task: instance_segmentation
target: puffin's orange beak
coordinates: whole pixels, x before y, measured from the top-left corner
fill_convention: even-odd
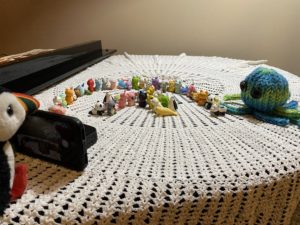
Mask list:
[[[40,106],[40,105],[39,101],[31,96],[25,94],[19,93],[11,93],[16,96],[18,100],[23,107],[25,109],[26,113],[31,113],[38,109]]]

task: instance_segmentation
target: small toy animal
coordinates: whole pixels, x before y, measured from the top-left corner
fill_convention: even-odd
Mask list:
[[[161,89],[162,93],[166,93],[167,91],[168,84],[167,81],[162,81],[161,84]]]
[[[144,79],[140,79],[139,82],[139,89],[144,89],[146,84],[146,82],[145,77]]]
[[[74,100],[74,93],[75,95],[73,88],[66,88],[65,92],[66,96],[66,101],[68,105],[69,105],[73,104]]]
[[[138,90],[139,90],[139,83],[140,77],[138,76],[133,76],[132,79],[132,85],[133,89]]]
[[[206,100],[206,102],[204,106],[206,109],[210,110],[211,107],[213,103],[213,101],[215,97],[214,95],[209,94]]]
[[[182,86],[180,90],[180,93],[184,95],[186,95],[188,92],[188,86]]]
[[[191,93],[191,99],[197,102],[199,97],[199,92],[195,92]]]
[[[102,116],[105,112],[105,108],[103,104],[99,101],[97,101],[97,102],[93,108],[89,113],[91,115],[98,115]]]
[[[199,94],[198,92],[198,97],[197,102],[199,106],[204,106],[206,102],[206,100],[208,96],[208,92],[205,90],[200,90]]]
[[[153,107],[154,112],[156,108],[159,107],[163,107],[159,100],[155,97],[154,96],[151,100],[152,105]]]
[[[155,90],[160,90],[160,82],[158,77],[154,77],[156,78],[152,78],[152,84],[155,88]]]
[[[111,89],[110,85],[111,85],[109,80],[107,79],[109,78],[102,78],[102,90],[110,90]]]
[[[95,91],[101,91],[102,89],[102,79],[95,79]]]
[[[151,86],[147,88],[147,94],[149,95],[153,95],[155,91],[155,88],[152,84]]]
[[[66,110],[63,106],[59,105],[56,105],[49,107],[48,111],[54,113],[62,115],[65,115],[66,114]]]
[[[210,107],[210,111],[211,115],[216,116],[224,116],[227,110],[227,107],[223,106],[220,105],[220,101],[218,95],[216,95],[213,99],[211,109]]]
[[[128,92],[127,93],[127,102],[128,106],[135,106],[135,99],[136,97],[134,92],[132,91]]]
[[[85,89],[85,95],[92,95],[94,93],[90,91],[91,90]]]
[[[62,105],[62,98],[59,96],[55,96],[53,99],[54,106],[55,105]]]
[[[177,111],[178,107],[177,103],[174,97],[175,96],[171,96],[168,103],[168,108],[172,110],[173,111]]]
[[[103,101],[105,109],[106,110],[108,115],[110,116],[116,114],[115,101],[111,95],[110,93],[106,93],[106,94]]]
[[[197,92],[196,88],[195,88],[194,84],[191,84],[188,89],[188,91],[187,96],[191,98],[193,97],[193,93]]]
[[[87,81],[88,89],[90,92],[94,92],[94,83],[93,79],[90,79]]]
[[[147,101],[146,101],[150,108],[153,109],[153,105],[151,100],[152,100],[155,89],[153,85],[152,85],[148,87],[147,92]]]
[[[114,80],[110,80],[110,89],[113,90],[117,87],[117,82]]]
[[[140,90],[138,96],[138,102],[140,107],[145,108],[147,104],[147,94],[144,90]]]
[[[226,101],[221,104],[227,106],[227,112],[233,114],[241,115],[252,114],[256,119],[276,125],[281,126],[285,126],[291,123],[298,125],[300,128],[300,111],[297,101],[289,101],[290,95],[288,80],[280,73],[273,69],[262,67],[258,67],[249,74],[240,84],[241,92],[239,96],[235,94],[228,96],[224,96],[224,100],[234,100],[238,99],[237,97],[242,100],[244,104],[237,103],[234,107],[233,103],[226,104]]]
[[[169,85],[167,89],[169,93],[170,92],[175,93],[176,82],[173,80],[169,80]]]
[[[122,79],[118,79],[118,88],[121,89],[127,89],[127,82],[126,81]]]
[[[82,85],[78,85],[74,90],[75,93],[77,97],[82,97],[83,96],[85,92],[84,87],[84,82]]]
[[[118,103],[118,108],[121,109],[125,108],[127,100],[127,94],[125,90],[124,92],[120,94],[120,99]]]
[[[20,197],[21,197],[25,190],[27,185],[27,172],[28,170],[26,164],[21,164],[15,165],[15,160],[13,148],[9,140],[12,138],[19,128],[23,123],[27,114],[32,112],[39,108],[39,102],[31,96],[24,95],[26,94],[12,93],[5,89],[0,87],[0,216],[2,216],[7,206],[11,200],[15,200]]]
[[[175,93],[180,94],[181,92],[182,85],[182,81],[181,80],[177,80],[176,82],[175,89]]]
[[[158,99],[161,103],[163,107],[168,107],[169,99],[169,97],[168,96],[163,94],[159,94],[158,97]]]
[[[128,80],[126,84],[127,85],[126,89],[127,87],[127,90],[131,90],[132,89],[132,85],[131,80]]]
[[[177,112],[174,111],[168,108],[157,106],[159,107],[155,107],[154,112],[155,112],[157,116],[177,116]]]

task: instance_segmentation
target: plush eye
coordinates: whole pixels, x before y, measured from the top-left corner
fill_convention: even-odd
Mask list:
[[[240,87],[242,91],[246,91],[247,89],[247,82],[246,81],[242,81],[240,84]]]
[[[9,105],[7,108],[7,110],[6,110],[8,115],[11,116],[12,116],[14,112],[12,106],[13,105]]]
[[[261,89],[257,88],[253,88],[251,91],[251,93],[250,93],[253,98],[256,99],[260,98],[262,96],[262,92]]]

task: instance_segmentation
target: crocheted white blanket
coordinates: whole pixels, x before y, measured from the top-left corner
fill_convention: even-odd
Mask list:
[[[289,224],[299,200],[300,189],[299,185],[300,177],[300,130],[293,124],[285,128],[258,121],[249,116],[239,116],[211,117],[208,111],[191,102],[185,97],[177,95],[176,99],[180,102],[177,117],[156,118],[147,110],[136,107],[128,107],[120,111],[115,116],[97,118],[88,116],[88,112],[97,100],[102,100],[105,93],[97,92],[92,95],[79,98],[68,110],[68,114],[79,118],[85,123],[97,127],[99,141],[88,150],[89,165],[82,174],[40,160],[17,154],[17,160],[27,163],[30,168],[28,189],[22,198],[8,208],[1,223],[24,224],[160,224],[250,224]],[[211,92],[220,94],[239,93],[239,82],[257,66],[246,61],[215,57],[194,57],[183,54],[179,56],[145,56],[125,54],[114,56],[89,68],[36,96],[42,102],[42,108],[47,108],[51,103],[54,96],[64,92],[65,88],[70,86],[74,87],[89,79],[102,77],[117,78],[137,75],[181,78]],[[289,81],[292,99],[300,101],[300,78],[287,72],[279,70]]]

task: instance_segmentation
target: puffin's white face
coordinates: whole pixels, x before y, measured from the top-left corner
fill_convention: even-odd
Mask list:
[[[6,141],[10,139],[16,132],[22,124],[26,116],[26,113],[23,107],[14,95],[8,92],[4,92],[0,94],[0,141]]]

